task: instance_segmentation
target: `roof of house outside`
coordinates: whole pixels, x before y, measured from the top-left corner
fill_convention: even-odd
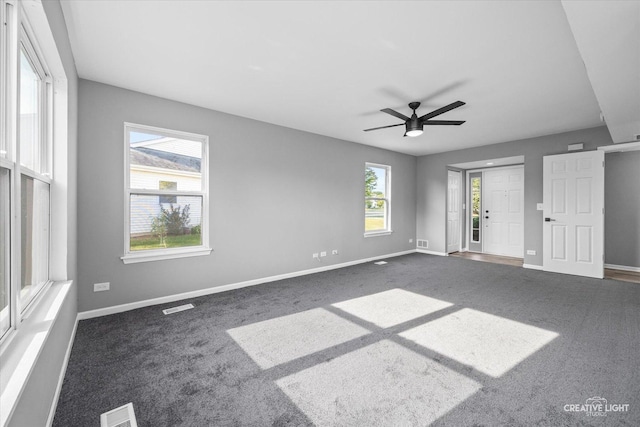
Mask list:
[[[190,172],[195,172],[197,173],[201,171],[201,159],[180,154],[173,153],[152,149],[145,147],[131,147],[130,152],[130,164],[135,165]]]

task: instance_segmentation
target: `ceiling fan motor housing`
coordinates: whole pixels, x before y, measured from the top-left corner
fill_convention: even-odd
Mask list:
[[[410,120],[406,121],[405,126],[406,124],[406,132],[415,131],[417,130],[422,131],[423,129],[422,123],[420,123],[420,122],[415,113],[414,113]]]

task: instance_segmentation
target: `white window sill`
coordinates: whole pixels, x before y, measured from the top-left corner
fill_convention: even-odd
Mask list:
[[[64,302],[72,286],[72,281],[65,281],[55,283],[43,292],[45,294],[38,300],[27,318],[23,320],[18,329],[10,332],[12,338],[2,343],[0,354],[3,375],[0,376],[0,425],[5,426],[10,418],[40,356],[42,350],[47,340]]]
[[[130,253],[120,258],[124,264],[130,264],[134,263],[158,261],[182,258],[208,255],[212,252],[212,248],[198,246],[200,247],[157,250],[147,251],[143,251],[135,253]]]
[[[384,236],[392,234],[394,232],[391,230],[387,230],[383,231],[380,231],[363,233],[365,238],[372,237]]]

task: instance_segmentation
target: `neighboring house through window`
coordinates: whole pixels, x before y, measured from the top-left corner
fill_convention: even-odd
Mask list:
[[[173,181],[165,181],[159,180],[159,189],[163,190],[178,191],[177,182]],[[160,195],[159,198],[159,204],[173,204],[177,203],[177,196],[173,195]]]

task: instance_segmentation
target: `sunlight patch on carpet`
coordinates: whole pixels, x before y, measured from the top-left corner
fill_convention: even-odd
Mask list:
[[[240,346],[261,368],[265,369],[303,357],[365,335],[371,332],[322,308],[317,308],[311,310],[267,320],[228,330],[227,332]]]
[[[481,388],[481,384],[395,343],[388,340],[384,340],[278,380],[277,384],[307,417],[316,425],[360,425],[364,426],[383,425],[428,425],[458,405]]]
[[[398,334],[402,337],[493,377],[500,377],[557,337],[558,333],[528,325],[515,321],[471,309],[466,308]]]
[[[401,289],[392,289],[386,291],[333,304],[332,306],[383,328],[394,326],[454,305],[448,302],[432,298],[405,290]]]

